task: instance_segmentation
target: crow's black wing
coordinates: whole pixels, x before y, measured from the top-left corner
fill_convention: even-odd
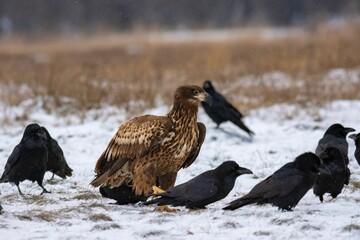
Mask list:
[[[8,159],[4,169],[4,172],[1,178],[0,177],[0,182],[6,182],[8,174],[10,171],[16,164],[19,161],[21,153],[21,146],[20,144],[16,146],[11,154]]]
[[[55,139],[50,139],[50,143],[51,147],[49,149],[49,156],[47,166],[47,170],[51,171],[55,174],[65,179],[67,175],[68,176],[71,176],[73,171],[68,165],[64,156],[64,155],[63,151],[58,143]]]
[[[261,198],[268,199],[277,196],[281,197],[286,195],[294,190],[300,184],[303,179],[303,176],[299,170],[295,168],[286,167],[289,163],[277,171],[272,175],[266,179],[257,184],[248,194],[243,197],[246,198]]]
[[[196,202],[213,197],[217,194],[218,190],[218,184],[216,184],[217,179],[215,177],[211,178],[203,178],[193,179],[183,184],[177,186],[163,193],[158,194],[158,196],[175,199],[180,202]]]
[[[235,119],[239,119],[243,118],[243,115],[232,105],[221,95],[217,93],[214,93],[212,97],[213,97],[213,102],[212,107],[217,110],[218,114],[229,120]]]
[[[345,158],[347,157],[348,153],[348,144],[345,138],[338,137],[330,134],[326,134],[322,139],[320,139],[317,147],[315,153],[319,156],[326,148],[331,147],[335,147],[339,149]],[[346,163],[346,158],[345,161]]]

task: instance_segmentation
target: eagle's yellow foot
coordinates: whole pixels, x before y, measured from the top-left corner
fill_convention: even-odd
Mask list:
[[[165,205],[163,206],[159,206],[155,207],[155,211],[160,212],[173,212],[180,211],[180,210],[175,208],[171,208]]]
[[[163,206],[159,206],[155,207],[155,211],[162,212],[174,212],[179,211],[179,209],[171,208],[165,205]],[[153,194],[157,194],[165,192],[164,190],[154,185],[153,187],[152,185]],[[154,198],[157,198],[155,195]]]
[[[157,194],[165,192],[164,190],[154,185],[153,187],[152,185],[153,194]]]

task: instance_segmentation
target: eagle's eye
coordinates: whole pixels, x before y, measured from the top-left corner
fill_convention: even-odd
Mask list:
[[[197,90],[193,90],[193,94],[196,95],[200,94],[199,93],[199,91]]]

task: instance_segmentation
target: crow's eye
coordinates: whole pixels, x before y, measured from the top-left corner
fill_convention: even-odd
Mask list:
[[[199,93],[199,91],[198,90],[194,90],[193,93],[194,95],[198,95]]]

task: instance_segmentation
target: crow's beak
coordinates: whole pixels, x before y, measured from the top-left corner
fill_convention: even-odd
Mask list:
[[[320,173],[328,175],[331,175],[331,171],[325,166],[321,164],[318,168],[317,168]]]
[[[47,141],[47,137],[45,132],[42,130],[38,130],[36,134],[44,141]]]
[[[354,140],[356,140],[357,136],[357,134],[353,134],[349,135],[349,139],[350,138]]]
[[[252,174],[254,173],[250,170],[249,169],[240,167],[236,172],[239,174],[237,175],[248,174]]]
[[[357,131],[355,129],[351,128],[345,128],[344,131],[346,134],[352,132]]]

